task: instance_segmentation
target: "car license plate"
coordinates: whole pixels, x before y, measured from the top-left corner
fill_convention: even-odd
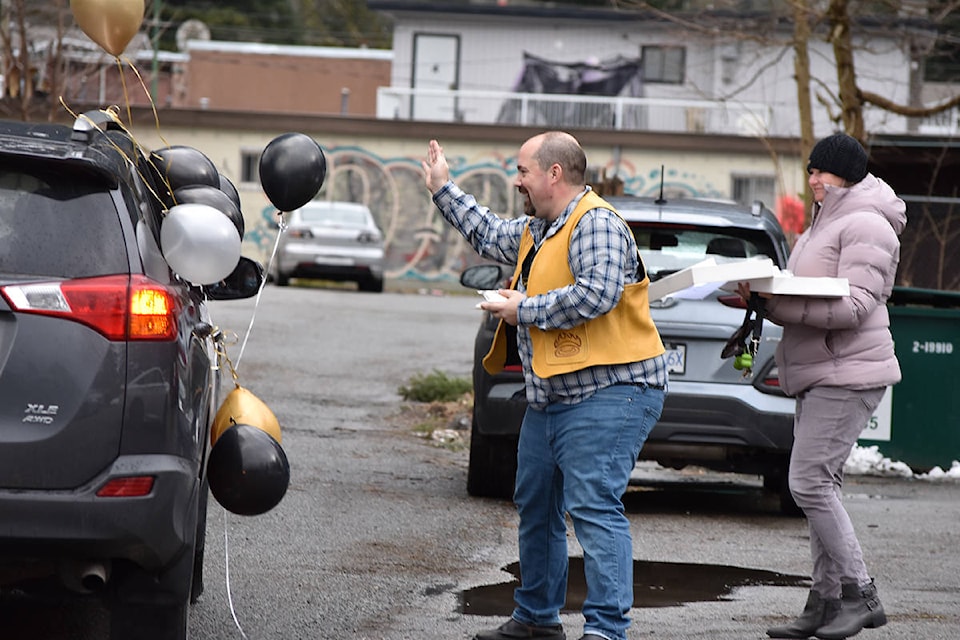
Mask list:
[[[355,260],[347,257],[323,256],[319,256],[315,258],[315,263],[332,266],[355,266]]]
[[[664,344],[666,350],[665,354],[667,361],[669,373],[685,374],[685,367],[686,345],[682,343],[668,343]]]

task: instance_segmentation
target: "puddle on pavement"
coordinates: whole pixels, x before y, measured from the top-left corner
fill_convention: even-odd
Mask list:
[[[728,566],[644,561],[634,560],[634,608],[647,608],[677,606],[692,602],[714,601],[727,599],[735,588],[746,586],[810,587],[810,577]],[[514,608],[513,591],[519,584],[519,563],[512,563],[504,569],[515,577],[511,582],[480,586],[461,592],[459,612],[472,615],[493,616],[509,616]],[[563,613],[575,613],[581,610],[586,592],[582,558],[571,556],[566,604]]]

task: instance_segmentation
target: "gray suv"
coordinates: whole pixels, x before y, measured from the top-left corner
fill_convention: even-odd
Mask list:
[[[670,363],[669,392],[661,415],[639,457],[677,470],[690,464],[714,470],[763,476],[764,486],[779,496],[782,512],[793,515],[799,514],[787,487],[786,476],[793,437],[792,428],[795,403],[781,392],[773,356],[781,328],[765,321],[751,377],[734,368],[732,359],[720,358],[725,344],[744,321],[745,306],[738,296],[719,289],[689,293],[680,292],[651,303],[651,313],[667,349]],[[608,199],[631,225],[652,282],[710,257],[719,261],[757,256],[769,257],[779,268],[785,267],[790,247],[774,214],[759,202],[748,208],[734,203],[700,199],[666,200],[634,197],[613,197]],[[470,495],[505,498],[512,496],[516,469],[516,449],[521,420],[526,406],[523,380],[518,358],[509,356],[506,370],[491,377],[480,363],[488,350],[497,321],[485,312],[476,337],[473,377],[474,403],[467,486]],[[461,283],[476,290],[502,287],[512,272],[497,265],[484,264],[469,268],[461,275]]]
[[[263,278],[262,266],[244,257],[226,280],[201,290],[174,276],[159,247],[162,212],[148,186],[152,174],[135,143],[114,124],[94,125],[82,116],[73,127],[0,121],[0,607],[15,597],[63,598],[66,593],[100,599],[110,611],[111,638],[186,638],[189,604],[200,595],[208,489],[205,473],[211,420],[218,406],[217,333],[207,313],[206,300],[254,296]]]

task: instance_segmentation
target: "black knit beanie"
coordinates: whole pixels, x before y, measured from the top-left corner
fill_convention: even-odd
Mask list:
[[[849,183],[854,184],[860,182],[867,174],[867,155],[861,144],[853,137],[843,133],[837,133],[822,139],[814,147],[810,154],[807,170],[815,169],[831,173],[844,179]]]

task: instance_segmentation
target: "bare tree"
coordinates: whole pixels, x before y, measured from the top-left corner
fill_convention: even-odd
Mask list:
[[[40,119],[52,121],[71,108],[72,101],[88,104],[118,99],[120,75],[132,62],[126,58],[124,63],[101,48],[76,26],[68,0],[0,0],[0,72],[2,76],[2,90],[0,94],[0,116],[25,121]],[[136,47],[142,47],[147,37],[138,35]]]
[[[801,157],[806,157],[815,142],[814,137],[812,101],[810,88],[811,82],[811,76],[808,45],[811,35],[811,26],[805,0],[791,0],[790,5],[794,23],[792,46],[794,51],[794,70],[797,89],[798,109],[800,128],[800,139]],[[809,211],[812,200],[812,191],[807,183],[804,192],[805,211]]]
[[[849,0],[830,0],[825,16],[829,28],[827,40],[833,47],[839,91],[836,99],[840,108],[843,127],[846,132],[862,141],[866,140],[866,134],[863,117],[863,106],[870,104],[895,114],[911,117],[927,117],[950,109],[960,104],[960,94],[933,106],[902,105],[875,93],[864,90],[858,86],[854,60],[854,49],[851,32],[851,9]],[[946,18],[957,6],[945,6],[938,14],[928,17],[932,25]],[[893,8],[897,11],[908,11],[918,3],[914,2],[897,2]]]
[[[853,43],[854,5],[861,9],[864,3],[853,3],[849,0],[829,0],[824,8],[823,0],[791,0],[778,8],[774,2],[769,11],[748,13],[736,10],[742,3],[722,0],[710,2],[711,11],[676,13],[656,8],[662,3],[640,0],[622,0],[615,3],[621,7],[642,10],[687,29],[710,35],[723,34],[727,37],[755,41],[768,46],[789,45],[794,51],[802,157],[808,154],[813,145],[812,85],[815,81],[811,76],[807,43],[820,36],[831,45],[836,66],[837,92],[830,89],[826,83],[818,83],[818,100],[827,107],[840,113],[835,118],[847,133],[866,143],[867,135],[864,125],[863,110],[868,104],[899,115],[916,118],[930,117],[960,105],[960,95],[931,106],[903,105],[875,93],[864,90],[858,85],[854,54],[856,48]],[[927,26],[926,41],[933,38],[932,29],[952,15],[960,5],[960,1],[937,3],[938,11],[932,14],[926,13],[927,3],[914,0],[890,0],[886,2],[874,2],[875,7],[882,4],[893,25],[905,13],[920,17]],[[793,25],[792,37],[787,42],[760,22],[776,23],[788,19]]]
[[[948,197],[933,197],[933,191],[937,174],[942,170],[946,147],[932,163],[933,177],[930,181],[926,200],[909,205],[911,221],[901,247],[901,263],[898,275],[899,282],[905,285],[954,290],[960,285],[956,267],[955,248],[960,237],[960,226],[956,209],[957,191],[956,186]],[[932,106],[902,105],[858,86],[851,31],[851,9],[849,0],[830,0],[825,16],[828,27],[828,41],[832,45],[836,66],[838,89],[835,102],[840,108],[840,120],[847,133],[865,142],[867,137],[863,115],[864,106],[869,104],[899,115],[917,118],[928,117],[960,105],[960,94]],[[942,3],[939,13],[930,17],[934,23],[941,21],[950,15],[960,3]],[[894,8],[897,12],[926,9],[926,3],[898,2]],[[803,157],[809,154],[811,140],[802,142]]]
[[[0,102],[4,115],[16,113],[24,120],[28,119],[35,91],[35,70],[31,48],[26,45],[29,41],[27,29],[26,8],[27,0],[12,0],[1,5],[3,14],[0,24],[0,37],[2,37],[3,65],[3,98]]]
[[[0,97],[0,114],[22,120],[29,120],[41,114],[48,119],[52,119],[58,106],[56,99],[65,77],[65,64],[62,47],[69,10],[67,0],[50,0],[38,3],[27,0],[5,0],[0,6],[0,51],[2,57],[3,91]]]
[[[909,118],[931,117],[960,105],[960,94],[931,105],[920,104],[918,89],[923,60],[939,36],[938,27],[956,16],[960,0],[876,0],[872,2],[857,2],[850,0],[790,0],[785,4],[771,3],[767,11],[745,12],[741,2],[712,1],[710,11],[678,13],[657,8],[671,3],[636,0],[621,0],[616,5],[648,12],[653,16],[670,22],[686,30],[755,42],[770,47],[789,47],[794,53],[794,79],[796,84],[800,141],[799,156],[806,159],[815,142],[813,100],[825,108],[836,125],[866,144],[869,136],[864,119],[864,108],[871,106]],[[909,203],[911,223],[904,235],[901,254],[900,283],[913,286],[954,289],[960,287],[960,279],[955,248],[960,240],[960,211],[956,211],[957,188],[947,195],[933,196],[937,177],[944,165],[945,148],[939,158],[926,158],[934,175],[927,184],[927,193],[923,200]],[[860,87],[855,62],[854,30],[859,24],[855,18],[872,9],[886,17],[892,30],[906,19],[912,27],[901,31],[917,69],[911,82],[911,104],[902,104]],[[808,45],[818,37],[830,44],[836,71],[836,88],[812,76]],[[783,29],[764,28],[762,21],[779,26],[786,20],[793,26],[790,38],[783,38]],[[804,199],[805,210],[809,216],[812,194],[807,186]]]

